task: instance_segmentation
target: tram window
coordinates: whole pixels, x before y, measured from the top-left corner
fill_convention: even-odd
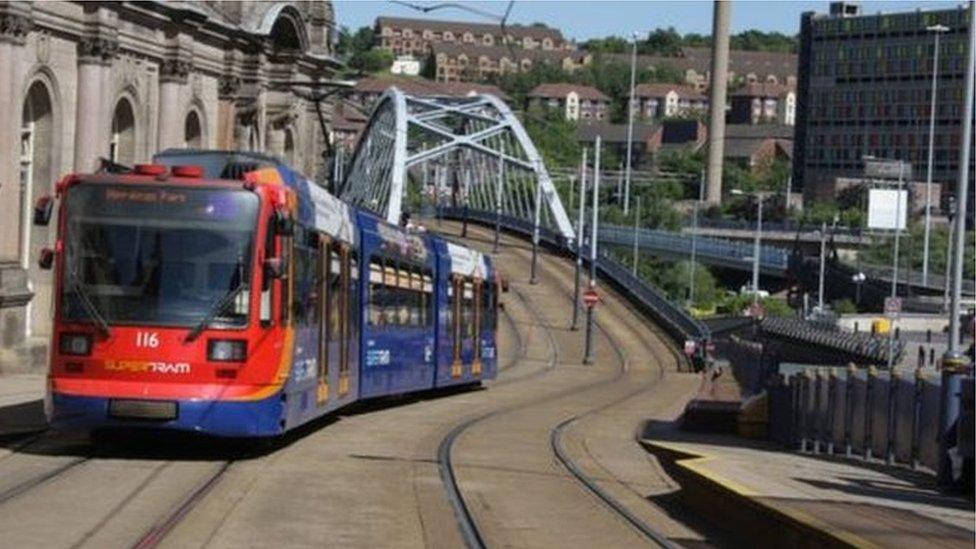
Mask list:
[[[316,273],[316,266],[318,262],[318,250],[305,246],[306,238],[297,239],[294,249],[295,266],[294,272],[293,304],[294,318],[297,325],[302,326],[317,324],[318,296]]]
[[[341,333],[340,328],[340,309],[342,301],[341,258],[339,243],[333,243],[329,251],[329,263],[328,267],[329,285],[329,328],[330,340],[335,340],[339,338]]]
[[[465,338],[472,338],[474,335],[474,293],[473,282],[469,279],[465,279],[463,283],[462,308],[462,336]]]
[[[265,274],[262,278],[259,319],[263,326],[270,326],[272,322],[272,297],[273,279]],[[264,249],[265,258],[271,258],[275,256],[275,241],[273,228],[273,219],[268,219],[267,226]]]

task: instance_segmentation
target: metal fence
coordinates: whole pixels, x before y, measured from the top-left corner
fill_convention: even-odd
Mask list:
[[[924,375],[919,369],[914,376],[902,376],[895,372],[846,368],[812,368],[788,375],[780,374],[768,388],[770,429],[771,438],[809,452],[884,459],[889,464],[900,463],[916,467],[923,466],[934,471],[939,468],[939,417],[941,406],[941,377]]]

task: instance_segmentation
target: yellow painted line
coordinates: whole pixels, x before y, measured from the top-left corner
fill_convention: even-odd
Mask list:
[[[726,490],[749,500],[774,514],[782,515],[795,522],[821,532],[849,546],[864,549],[872,549],[881,547],[858,535],[829,524],[804,511],[791,508],[776,508],[759,499],[761,495],[746,486],[726,478],[714,471],[707,468],[707,463],[720,460],[722,456],[715,456],[699,450],[691,450],[681,445],[645,439],[640,439],[644,444],[664,450],[684,455],[689,457],[675,459],[676,465],[708,480]]]

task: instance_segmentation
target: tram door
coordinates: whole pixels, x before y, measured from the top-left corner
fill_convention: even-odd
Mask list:
[[[462,325],[463,321],[462,316],[462,307],[464,287],[464,278],[457,275],[452,275],[451,280],[451,317],[452,340],[453,346],[451,372],[451,377],[456,378],[460,377],[462,373],[462,352],[463,342]]]
[[[340,244],[335,248],[336,261],[338,269],[338,284],[336,290],[337,297],[335,301],[334,314],[337,314],[337,324],[339,371],[339,386],[338,393],[341,398],[349,392],[350,350],[351,337],[350,328],[350,298],[352,290],[351,277],[351,253],[348,245]]]
[[[482,350],[481,326],[482,322],[482,308],[483,292],[482,290],[483,280],[476,278],[472,284],[472,331],[473,345],[472,368],[472,374],[475,376],[480,376],[482,371],[482,364],[481,360]]]
[[[320,233],[318,243],[318,259],[316,267],[316,280],[319,286],[318,293],[320,297],[316,313],[319,331],[318,338],[318,353],[317,362],[318,366],[317,403],[319,407],[329,399],[329,358],[331,311],[331,291],[332,270],[331,241],[328,236]]]

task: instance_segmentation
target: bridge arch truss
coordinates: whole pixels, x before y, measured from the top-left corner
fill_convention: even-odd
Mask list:
[[[414,214],[425,206],[437,205],[499,213],[504,216],[534,223],[537,217],[540,227],[547,228],[568,239],[574,238],[574,230],[542,159],[521,123],[504,102],[492,95],[462,97],[423,97],[406,94],[392,87],[378,100],[344,177],[338,194],[343,200],[371,211],[395,224],[401,223],[404,213]]]

